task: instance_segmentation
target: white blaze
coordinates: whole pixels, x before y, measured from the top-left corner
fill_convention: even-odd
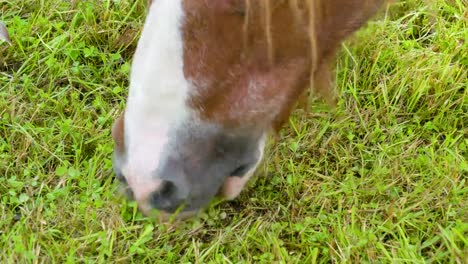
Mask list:
[[[188,95],[189,84],[183,74],[183,47],[181,26],[184,16],[182,0],[159,0],[152,3],[133,59],[129,94],[125,116],[125,139],[127,160],[122,170],[127,179],[128,184],[134,192],[136,200],[145,199],[148,194],[156,190],[160,182],[155,177],[154,173],[164,156],[163,151],[174,129],[186,120],[189,111],[186,105],[186,99]]]

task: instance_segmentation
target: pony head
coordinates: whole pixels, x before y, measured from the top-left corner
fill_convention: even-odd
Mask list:
[[[131,197],[135,199],[144,213],[149,213],[153,208],[169,214],[181,209],[185,214],[196,212],[207,205],[218,194],[227,199],[234,199],[241,191],[262,159],[266,139],[269,134],[278,131],[287,119],[295,103],[307,87],[311,87],[332,99],[330,65],[338,47],[347,36],[356,30],[377,11],[383,0],[335,0],[329,1],[305,0],[159,0],[151,4],[132,64],[129,94],[124,114],[115,121],[112,134],[115,141],[114,166],[116,175],[125,185]]]

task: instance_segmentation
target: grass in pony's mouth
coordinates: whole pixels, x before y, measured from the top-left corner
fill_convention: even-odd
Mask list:
[[[462,0],[444,1],[401,1],[347,42],[338,56],[336,73],[340,96],[338,107],[333,111],[314,101],[308,111],[299,110],[294,113],[277,146],[271,147],[257,178],[235,201],[213,205],[199,217],[184,223],[162,225],[141,216],[135,204],[118,197],[111,167],[110,127],[125,101],[131,59],[144,16],[144,1],[30,1],[13,0],[0,3],[0,19],[9,28],[12,45],[0,42],[0,233],[0,263],[44,262],[127,262],[258,263],[367,262],[466,263],[468,254],[468,162],[468,92],[466,86],[468,62],[466,7]]]

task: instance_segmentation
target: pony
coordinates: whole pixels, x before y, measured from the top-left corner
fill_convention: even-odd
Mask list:
[[[116,177],[123,183],[129,197],[137,202],[140,211],[146,215],[157,212],[164,216],[179,213],[176,217],[188,217],[202,210],[217,196],[229,201],[237,197],[255,171],[263,157],[266,139],[280,130],[300,98],[310,87],[330,103],[334,101],[331,68],[336,53],[342,42],[375,15],[384,3],[384,0],[159,0],[151,2],[132,62],[129,92],[124,113],[113,123],[112,134],[114,142],[113,164]]]

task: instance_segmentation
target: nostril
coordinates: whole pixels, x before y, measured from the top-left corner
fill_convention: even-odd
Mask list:
[[[176,189],[176,187],[174,183],[169,181],[163,181],[159,190],[160,195],[167,196],[171,196],[171,194],[175,193]]]
[[[176,211],[181,202],[177,196],[177,189],[176,185],[172,182],[168,181],[163,181],[159,189],[153,192],[150,198],[150,201],[153,207],[157,209],[162,210],[169,212],[173,212]]]
[[[231,172],[229,176],[234,177],[234,176],[241,177],[245,175],[248,171],[250,168],[250,164],[244,164],[240,166],[239,166],[234,170]]]

